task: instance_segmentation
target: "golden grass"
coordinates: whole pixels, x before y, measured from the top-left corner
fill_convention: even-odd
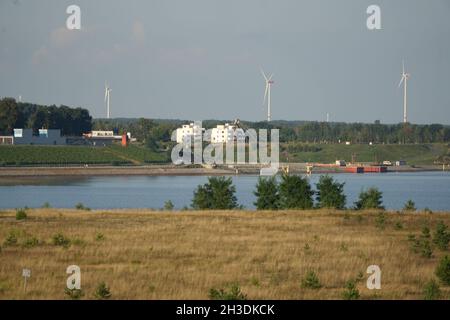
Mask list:
[[[238,283],[249,299],[341,299],[345,282],[357,276],[359,272],[364,273],[364,280],[357,285],[363,299],[421,299],[423,284],[433,278],[438,259],[446,254],[435,249],[430,260],[410,251],[407,234],[419,234],[425,225],[433,229],[438,220],[444,220],[448,226],[450,220],[449,213],[426,213],[405,214],[387,213],[387,225],[383,231],[376,227],[376,212],[297,211],[259,212],[250,211],[184,212],[159,212],[142,210],[84,211],[49,209],[28,210],[28,220],[16,221],[14,211],[0,212],[0,244],[12,230],[19,234],[17,246],[3,246],[0,255],[0,299],[65,299],[66,267],[73,264],[80,266],[82,288],[87,299],[93,298],[96,286],[103,280],[109,285],[114,299],[207,299],[210,288],[222,288],[231,283]],[[367,267],[372,264],[379,265],[382,271],[382,290],[368,290],[365,285]],[[301,280],[308,270],[315,270],[324,288],[316,290],[301,288]],[[61,233],[75,241],[69,248],[56,247],[50,241],[55,233]],[[31,235],[45,243],[26,249],[20,244]],[[23,288],[22,270],[25,266],[33,271],[26,293]],[[450,288],[441,287],[445,299],[450,297]],[[397,231],[394,227],[396,221],[402,222],[404,229]],[[99,232],[106,238],[101,241],[95,240]]]

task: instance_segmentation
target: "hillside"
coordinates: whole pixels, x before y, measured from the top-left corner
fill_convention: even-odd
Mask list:
[[[290,162],[310,162],[333,163],[337,160],[345,160],[350,163],[353,154],[357,162],[381,162],[385,160],[389,160],[393,162],[399,160],[406,160],[408,164],[415,165],[433,164],[439,157],[446,154],[450,154],[450,147],[446,144],[411,144],[399,145],[401,144],[390,145],[378,144],[380,145],[357,144],[348,145],[342,144],[310,144],[292,143],[282,145],[282,150],[288,153],[281,153],[281,157],[284,161],[288,157]]]
[[[0,146],[0,166],[5,165],[79,165],[89,164],[114,165],[128,165],[161,162],[167,162],[167,157],[165,153],[158,153],[146,148],[132,145],[125,148],[115,145],[104,147],[74,146]]]

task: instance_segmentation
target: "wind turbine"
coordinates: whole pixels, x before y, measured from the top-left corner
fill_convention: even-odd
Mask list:
[[[104,99],[106,104],[107,110],[107,119],[110,119],[110,92],[113,91],[109,87],[105,81],[105,97]]]
[[[399,86],[399,89],[403,82],[404,88],[404,98],[403,117],[403,123],[407,123],[408,119],[407,118],[407,81],[409,80],[410,76],[410,74],[405,72],[405,65],[403,60],[402,64],[403,68],[402,75],[398,88]]]
[[[267,100],[267,121],[270,122],[271,120],[271,87],[274,82],[272,79],[273,75],[272,73],[268,78],[261,67],[261,73],[263,76],[265,80],[266,85],[265,88],[265,92],[264,96],[263,105],[266,103],[266,98]]]

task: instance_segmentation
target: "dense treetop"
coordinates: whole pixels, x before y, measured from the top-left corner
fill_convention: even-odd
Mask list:
[[[87,109],[79,108],[72,108],[62,105],[58,107],[54,105],[50,106],[46,106],[28,103],[20,103],[11,98],[5,98],[0,100],[0,134],[11,135],[14,128],[31,128],[35,131],[42,128],[51,129],[61,129],[62,134],[68,136],[79,136],[83,133],[89,132],[92,127],[92,118]]]

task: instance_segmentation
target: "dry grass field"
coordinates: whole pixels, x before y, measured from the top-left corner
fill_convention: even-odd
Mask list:
[[[362,299],[421,299],[424,284],[435,277],[434,270],[440,258],[447,253],[434,248],[432,258],[425,258],[409,249],[408,234],[419,235],[424,225],[432,230],[440,219],[450,226],[450,215],[446,213],[413,213],[403,214],[387,212],[384,230],[379,226],[378,212],[294,211],[267,212],[239,211],[195,212],[168,212],[140,210],[90,211],[40,209],[28,211],[28,219],[16,221],[14,211],[0,211],[0,299],[67,299],[64,291],[67,277],[66,268],[74,264],[81,267],[81,283],[85,299],[93,299],[96,286],[104,280],[110,288],[113,299],[208,299],[210,288],[225,288],[232,283],[237,283],[249,299],[341,299],[345,283],[363,273],[365,278],[357,284]],[[366,289],[367,267],[372,264],[379,265],[382,271],[382,290]],[[309,270],[315,271],[323,286],[319,290],[301,288],[301,280]],[[60,233],[72,240],[68,248],[52,245],[52,236]],[[31,268],[32,275],[24,292],[22,268]],[[443,298],[450,299],[450,288],[441,286]],[[4,244],[11,232],[16,236],[17,243]],[[38,245],[29,240],[34,237],[39,240]]]

